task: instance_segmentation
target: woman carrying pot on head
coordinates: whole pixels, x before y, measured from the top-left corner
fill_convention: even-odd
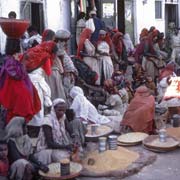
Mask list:
[[[41,108],[40,100],[36,89],[32,83],[28,75],[24,66],[20,61],[22,56],[20,50],[20,41],[16,35],[16,33],[13,33],[15,37],[11,36],[12,37],[7,37],[6,42],[5,52],[5,56],[3,58],[4,63],[3,64],[0,71],[0,103],[7,111],[6,123],[7,123],[15,116],[21,116],[25,118],[26,122],[29,122],[35,114],[39,112]],[[15,32],[20,30],[19,29],[21,28],[17,26],[14,30]]]

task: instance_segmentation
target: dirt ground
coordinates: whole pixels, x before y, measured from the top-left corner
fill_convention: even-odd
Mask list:
[[[122,179],[125,180],[179,180],[180,178],[180,148],[177,150],[165,153],[154,153],[158,156],[157,157],[156,161],[152,164],[148,166],[146,166],[138,173],[128,177]],[[106,178],[104,177],[100,178],[80,177],[76,179],[79,180],[117,180],[120,178]],[[134,147],[128,147],[128,149],[134,150],[138,149],[137,150],[147,151],[141,146],[138,146]]]

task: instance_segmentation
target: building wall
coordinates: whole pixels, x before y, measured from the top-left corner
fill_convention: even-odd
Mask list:
[[[52,0],[27,0],[30,2],[42,2],[44,6],[45,28],[49,28],[55,31],[62,28],[70,30],[70,0],[53,0],[53,2],[52,4]],[[10,11],[15,11],[17,14],[17,18],[20,18],[20,2],[23,0],[0,0],[0,17],[8,17],[9,10]],[[5,35],[0,28],[0,49],[1,53],[4,53],[6,37]]]
[[[0,0],[0,17],[6,17],[6,18],[8,17],[8,13],[11,11],[15,11],[17,14],[17,18],[19,18],[19,13],[20,15],[19,8],[20,10],[19,5],[19,3],[16,3],[20,0]],[[3,32],[1,28],[0,29],[0,52],[3,53],[4,53],[5,46],[6,36]]]
[[[53,0],[53,2],[52,4],[52,0],[46,0],[47,2],[47,11],[46,9],[47,17],[47,22],[46,27],[53,29],[54,31],[58,31],[56,30],[63,28],[70,30],[70,0]]]
[[[164,10],[165,8],[164,1],[161,2],[163,2],[162,7],[162,19],[155,19],[155,0],[147,0],[147,3],[143,5],[142,0],[136,0],[136,15],[134,16],[136,20],[136,33],[135,38],[136,36],[136,42],[134,43],[138,43],[139,37],[139,35],[142,29],[145,28],[149,29],[151,26],[155,26],[160,32],[165,32],[165,21]]]

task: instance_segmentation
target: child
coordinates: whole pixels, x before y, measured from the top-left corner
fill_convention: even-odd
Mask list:
[[[0,179],[2,180],[6,180],[6,178],[8,175],[9,163],[7,155],[8,155],[8,149],[6,141],[0,140]]]
[[[153,77],[147,76],[146,79],[146,84],[145,82],[146,87],[151,91],[149,92],[153,95],[156,95],[156,86],[152,78]]]

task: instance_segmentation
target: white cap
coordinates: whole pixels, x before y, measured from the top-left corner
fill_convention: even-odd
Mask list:
[[[62,30],[58,30],[55,34],[55,38],[64,39],[69,39],[71,35],[71,33],[67,30],[66,30],[60,29]]]
[[[91,10],[89,13],[89,15],[96,14],[97,14],[95,10]]]

